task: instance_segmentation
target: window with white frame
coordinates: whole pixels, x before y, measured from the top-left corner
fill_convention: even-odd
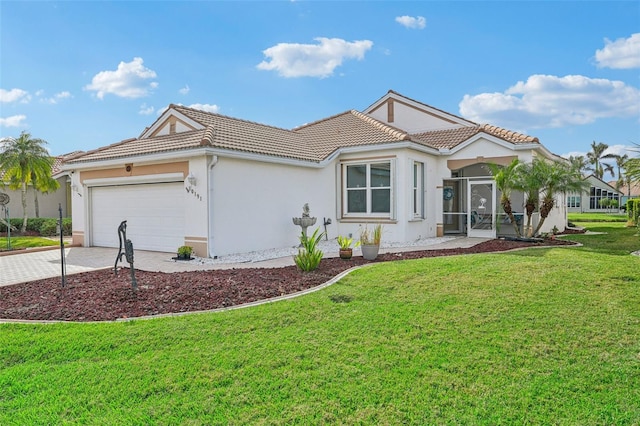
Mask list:
[[[371,162],[345,163],[343,169],[343,208],[345,217],[352,216],[357,217],[366,216],[391,218],[392,206],[392,161],[373,161]]]
[[[414,160],[412,170],[413,177],[412,182],[412,218],[424,218],[423,204],[424,206],[423,198],[424,164],[420,162],[415,162]]]

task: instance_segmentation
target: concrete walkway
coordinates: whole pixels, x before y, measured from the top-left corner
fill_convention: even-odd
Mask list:
[[[0,286],[8,285],[48,278],[61,276],[61,257],[60,248],[50,250],[34,252],[22,251],[17,254],[0,256]],[[134,267],[139,270],[170,273],[177,272],[239,268],[270,268],[294,265],[293,257],[289,256],[257,262],[233,263],[199,264],[192,262],[179,262],[172,260],[176,253],[169,253],[135,250]],[[113,268],[118,250],[113,248],[89,247],[73,247],[65,249],[66,273],[68,275],[100,269]],[[418,246],[399,248],[381,249],[380,253],[415,251],[422,250],[436,250],[452,248],[471,247],[488,239],[460,237],[440,243],[422,247]],[[338,257],[337,249],[335,252],[326,252],[324,257]],[[129,266],[123,257],[124,262],[120,262],[118,266]],[[354,256],[360,255],[360,249],[355,249]]]

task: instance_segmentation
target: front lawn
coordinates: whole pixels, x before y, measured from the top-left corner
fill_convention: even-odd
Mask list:
[[[59,245],[59,240],[45,238],[32,236],[11,236],[11,248],[14,250],[27,248],[42,247],[52,246]],[[0,251],[6,250],[8,246],[6,237],[0,237]]]
[[[572,222],[627,222],[628,218],[626,214],[622,213],[615,213],[568,213],[568,220]]]
[[[458,256],[384,263],[358,270],[331,287],[300,298],[229,312],[119,323],[73,324],[0,324],[0,424],[238,424],[639,424],[640,416],[640,258],[628,253],[640,249],[636,230],[602,222],[597,229],[608,234],[568,236],[585,244],[582,248],[532,249],[508,253]]]

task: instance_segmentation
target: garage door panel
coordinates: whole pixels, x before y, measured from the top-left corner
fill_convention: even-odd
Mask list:
[[[123,220],[127,220],[127,238],[132,241],[135,249],[175,252],[176,248],[184,243],[184,191],[182,182],[176,183],[146,184],[98,187],[92,189],[91,202],[92,228],[92,246],[117,247],[119,243],[117,230],[119,225]]]

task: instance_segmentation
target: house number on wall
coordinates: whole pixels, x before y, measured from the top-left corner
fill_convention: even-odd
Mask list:
[[[184,187],[188,194],[189,193],[191,194],[200,201],[202,201],[202,196],[194,190],[195,189],[191,186],[187,186],[189,187]]]

